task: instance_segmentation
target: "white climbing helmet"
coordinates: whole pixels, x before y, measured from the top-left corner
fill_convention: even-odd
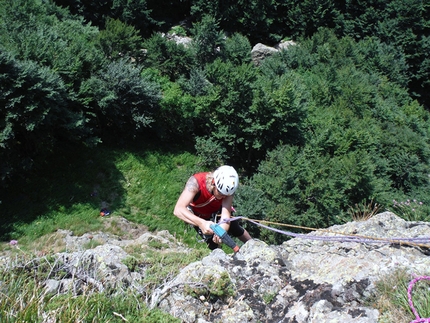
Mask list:
[[[237,173],[235,169],[231,166],[224,165],[215,170],[214,174],[214,178],[215,184],[218,190],[221,194],[230,196],[234,194],[234,193],[238,187],[239,183],[239,178]]]

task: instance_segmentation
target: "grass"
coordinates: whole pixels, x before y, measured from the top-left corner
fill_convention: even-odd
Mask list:
[[[195,235],[184,231],[185,225],[173,215],[174,204],[189,176],[196,171],[197,158],[189,152],[179,152],[171,153],[158,148],[142,147],[138,150],[131,148],[120,148],[116,149],[101,147],[86,150],[67,147],[62,154],[57,155],[51,160],[37,164],[31,175],[17,179],[5,190],[1,192],[0,214],[2,215],[2,224],[0,228],[0,240],[7,241],[14,239],[19,240],[21,246],[40,237],[60,229],[68,229],[79,235],[89,231],[95,231],[102,228],[102,220],[99,215],[101,208],[106,206],[112,215],[122,216],[133,222],[144,224],[151,230],[167,230],[178,237],[184,237],[185,243],[193,243]]]
[[[163,322],[179,322],[181,321],[157,309],[149,310],[144,301],[134,293],[127,292],[120,295],[112,295],[108,293],[95,293],[78,295],[66,294],[51,296],[53,295],[46,295],[36,278],[22,274],[16,274],[12,272],[7,274],[2,279],[8,283],[2,289],[0,300],[0,317],[2,323],[29,322],[39,322],[46,321],[70,323],[75,322]]]
[[[147,287],[147,295],[127,293],[116,296],[110,292],[75,295],[69,294],[52,296],[44,294],[43,281],[48,277],[23,270],[11,271],[0,269],[0,322],[42,322],[41,313],[61,322],[180,322],[171,316],[156,309],[150,311],[146,304],[147,298],[152,289],[173,277],[186,265],[201,258],[209,252],[203,244],[197,243],[194,230],[190,230],[172,214],[174,205],[189,176],[196,171],[197,158],[188,151],[175,151],[174,146],[164,150],[159,147],[131,147],[109,148],[101,146],[93,149],[84,149],[70,146],[64,148],[62,153],[37,163],[31,174],[16,179],[7,189],[2,188],[0,193],[0,213],[2,217],[0,228],[0,254],[6,252],[16,261],[29,262],[32,257],[46,257],[46,263],[52,261],[48,256],[65,250],[60,238],[57,229],[71,230],[76,235],[102,230],[118,234],[121,230],[115,226],[115,220],[107,229],[105,218],[100,216],[100,209],[106,207],[111,213],[110,218],[121,216],[132,222],[147,226],[149,230],[167,230],[179,240],[194,248],[186,256],[168,252],[165,245],[155,242],[149,243],[148,250],[127,250],[131,253],[125,264],[135,271],[141,264],[148,267],[144,282]],[[92,241],[86,248],[96,247],[98,241]],[[8,243],[13,239],[19,241],[16,247]]]
[[[119,296],[111,292],[56,295],[45,295],[42,286],[44,276],[39,272],[30,276],[29,271],[0,271],[0,322],[41,322],[40,313],[59,322],[180,322],[171,316],[156,309],[150,311],[146,305],[150,291],[172,278],[184,267],[208,254],[205,245],[197,243],[194,230],[190,230],[172,214],[174,205],[188,177],[197,170],[198,158],[188,152],[149,146],[136,148],[131,147],[82,149],[67,146],[62,153],[38,164],[30,175],[19,178],[6,189],[1,189],[0,212],[2,219],[0,230],[0,253],[7,251],[17,261],[28,262],[32,256],[45,257],[44,267],[52,268],[50,255],[65,249],[57,229],[69,229],[76,235],[102,230],[116,234],[123,234],[114,220],[107,228],[105,218],[100,216],[100,208],[105,207],[111,211],[111,219],[121,215],[130,221],[147,226],[151,230],[167,230],[192,248],[192,252],[185,256],[169,252],[165,245],[157,241],[150,241],[146,249],[139,248],[126,250],[130,256],[123,261],[132,272],[143,266],[148,268],[144,282],[148,288],[147,295],[139,295],[126,291]],[[400,271],[388,277],[384,277],[377,285],[376,297],[372,300],[371,306],[377,308],[382,314],[381,322],[408,322],[414,319],[407,300],[407,285],[411,279],[410,275]],[[427,297],[428,288],[426,282],[419,282],[414,289],[414,304],[422,317],[430,317],[430,302]],[[351,216],[357,221],[367,219],[378,212],[378,205],[371,203],[351,207]],[[9,245],[10,239],[17,239],[19,248]],[[99,242],[91,241],[87,248],[95,247]],[[273,295],[266,295],[265,299],[268,303]]]
[[[367,203],[364,200],[360,203],[356,203],[354,207],[350,206],[348,212],[350,215],[353,221],[366,221],[368,220],[377,214],[381,212],[380,211],[381,206],[377,203],[375,203],[372,199],[371,201]]]
[[[376,284],[376,292],[369,305],[379,310],[381,315],[379,323],[398,322],[403,322],[407,323],[416,319],[409,305],[407,292],[409,284],[414,277],[407,273],[405,270],[401,268],[389,275],[381,278]],[[421,318],[430,318],[430,301],[429,290],[430,288],[428,280],[423,280],[418,282],[413,286],[412,295],[413,304]]]
[[[429,215],[430,211],[429,207],[422,202],[415,199],[412,200],[408,199],[404,201],[399,201],[393,200],[393,205],[389,208],[393,213],[397,214],[404,219],[408,221],[429,221]]]
[[[206,255],[208,251],[201,249],[193,249],[186,254],[174,252],[169,252],[168,247],[161,251],[158,244],[155,249],[149,246],[142,250],[140,246],[135,249],[129,248],[129,256],[122,261],[131,271],[136,271],[141,266],[146,268],[145,276],[139,284],[145,287],[145,292],[138,292],[125,286],[115,285],[115,287],[106,285],[105,291],[93,293],[94,289],[88,287],[77,293],[69,292],[65,294],[48,294],[44,286],[46,279],[60,279],[69,275],[57,258],[51,255],[36,258],[28,253],[17,255],[14,260],[14,266],[7,269],[0,269],[0,319],[1,323],[16,322],[42,322],[42,319],[49,319],[54,322],[181,322],[168,314],[156,309],[150,310],[148,305],[153,290],[165,282],[174,278],[182,268]],[[94,275],[93,279],[98,279]]]

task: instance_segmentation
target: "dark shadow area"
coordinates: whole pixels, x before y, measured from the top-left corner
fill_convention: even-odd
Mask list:
[[[115,166],[115,159],[120,158],[122,153],[129,152],[136,155],[139,159],[144,160],[148,153],[157,152],[160,156],[172,153],[184,152],[192,148],[189,144],[181,143],[161,143],[156,140],[149,142],[148,138],[141,138],[131,141],[112,138],[105,138],[104,144],[91,148],[67,143],[58,148],[55,153],[49,157],[34,161],[34,167],[27,173],[21,174],[8,183],[7,187],[0,188],[0,213],[1,217],[0,230],[0,241],[9,241],[14,230],[14,225],[19,223],[26,224],[33,222],[39,217],[54,211],[68,215],[68,210],[78,204],[87,204],[98,212],[102,209],[104,204],[108,204],[110,213],[123,206],[127,194],[122,187],[123,175]]]
[[[89,148],[71,144],[64,144],[56,150],[56,153],[47,158],[34,161],[34,165],[29,172],[15,177],[6,188],[0,189],[0,212],[2,219],[0,227],[0,239],[4,241],[9,239],[16,223],[30,223],[39,217],[53,211],[65,212],[63,216],[67,216],[67,211],[76,203],[86,203],[95,208],[100,208],[103,200],[112,203],[120,203],[125,196],[120,184],[123,175],[116,169],[110,150],[103,147]]]

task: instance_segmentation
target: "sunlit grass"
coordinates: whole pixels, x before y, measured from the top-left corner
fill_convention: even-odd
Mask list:
[[[147,289],[144,296],[127,291],[119,296],[112,292],[91,293],[80,295],[46,295],[43,288],[44,278],[34,276],[24,270],[0,271],[0,304],[1,322],[37,322],[41,319],[66,322],[180,322],[171,316],[156,309],[150,311],[146,305],[152,290],[178,273],[180,269],[210,253],[205,245],[198,243],[194,231],[173,215],[174,205],[187,180],[197,169],[197,158],[189,152],[172,152],[156,148],[136,149],[98,147],[93,149],[65,147],[64,152],[51,160],[38,164],[31,176],[21,178],[1,195],[0,212],[2,216],[0,235],[3,241],[0,251],[7,252],[16,262],[43,257],[49,265],[50,254],[65,251],[64,239],[59,229],[72,231],[75,236],[102,230],[120,235],[124,234],[114,219],[121,216],[132,222],[147,226],[149,230],[167,230],[179,240],[188,244],[193,250],[186,254],[169,253],[162,244],[149,243],[147,249],[131,250],[126,262],[132,270],[141,265],[149,267],[143,281]],[[108,227],[106,218],[99,215],[103,206],[111,212]],[[96,247],[97,242],[93,241],[86,248]],[[9,245],[11,239],[17,240],[18,245]]]
[[[77,295],[68,294],[56,295],[50,295],[46,294],[42,284],[35,278],[24,273],[3,273],[3,286],[0,292],[0,317],[2,323],[31,322],[101,322],[166,322],[179,322],[181,321],[157,309],[149,310],[144,300],[136,294],[126,291],[120,294],[96,293]]]
[[[390,275],[384,277],[376,283],[376,291],[374,296],[370,305],[379,310],[381,314],[381,318],[379,322],[383,323],[394,322],[410,322],[415,319],[416,319],[411,309],[408,299],[408,290],[409,284],[415,277],[409,274],[403,269],[399,269]],[[418,282],[413,286],[412,295],[413,304],[421,318],[430,318],[430,297],[429,290],[430,288],[428,280],[423,280]]]
[[[69,229],[77,236],[90,231],[96,231],[102,228],[100,213],[101,207],[107,207],[111,213],[110,216],[122,216],[131,221],[146,225],[151,230],[167,230],[178,238],[183,236],[190,243],[194,242],[194,234],[188,234],[182,221],[173,216],[174,205],[187,179],[196,169],[196,157],[189,152],[172,153],[155,149],[116,149],[100,147],[92,149],[73,151],[66,149],[64,154],[45,164],[39,164],[32,177],[21,178],[17,184],[5,192],[0,207],[3,221],[0,227],[0,237],[5,241],[12,239],[19,239],[21,245],[60,229]],[[57,166],[52,169],[52,163]]]
[[[114,209],[115,213],[123,216],[131,221],[143,224],[149,227],[150,230],[167,230],[174,235],[178,236],[183,236],[186,227],[183,222],[176,218],[173,214],[173,209],[177,199],[190,175],[197,170],[195,168],[196,157],[188,153],[184,153],[176,155],[172,154],[163,154],[153,153],[150,155],[141,155],[133,153],[124,153],[116,163],[117,169],[123,174],[123,178],[120,182],[125,197],[121,203],[116,204]],[[184,237],[190,241],[189,237]]]
[[[100,216],[101,207],[107,207],[111,212],[110,217],[122,216],[130,221],[147,226],[151,230],[166,230],[193,248],[192,252],[186,255],[169,253],[162,244],[148,243],[148,250],[127,250],[130,254],[127,263],[131,270],[141,265],[149,267],[145,279],[148,288],[147,295],[124,294],[120,297],[105,293],[52,296],[43,294],[42,282],[24,272],[19,273],[1,272],[0,304],[1,322],[36,322],[42,314],[61,322],[123,322],[127,320],[131,322],[175,322],[174,318],[155,309],[150,311],[145,304],[153,288],[172,278],[186,265],[201,258],[209,252],[204,244],[198,243],[194,230],[172,215],[174,205],[189,176],[197,171],[197,157],[187,152],[172,153],[156,149],[129,150],[98,147],[90,150],[71,151],[57,158],[58,167],[51,169],[50,164],[39,165],[33,176],[19,179],[20,183],[3,194],[0,206],[2,220],[0,232],[4,242],[0,245],[0,251],[6,251],[17,259],[34,255],[39,256],[64,251],[61,237],[56,233],[58,229],[70,230],[76,235],[108,229],[104,226],[106,218]],[[372,305],[382,313],[381,322],[406,322],[413,319],[407,300],[407,285],[412,277],[402,272],[398,272],[381,280],[377,285],[377,295]],[[427,282],[420,282],[414,290],[414,301],[421,317],[430,317]],[[367,219],[378,212],[377,204],[364,204],[350,209],[355,220]],[[116,234],[124,233],[112,221],[110,229]],[[9,246],[9,239],[18,239],[18,247]],[[93,242],[85,248],[93,248],[98,242]]]

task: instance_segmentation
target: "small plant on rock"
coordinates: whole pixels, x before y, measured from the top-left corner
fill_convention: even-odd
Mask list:
[[[354,207],[350,207],[348,211],[354,221],[365,221],[369,219],[380,212],[380,205],[372,200],[369,202],[363,201],[359,204],[356,203]]]
[[[157,239],[150,239],[147,244],[150,247],[154,249],[166,249],[170,246],[168,244],[164,243]]]
[[[135,272],[138,271],[140,263],[140,262],[136,257],[132,256],[127,256],[126,258],[122,260],[122,262],[131,272]]]
[[[265,293],[262,298],[265,303],[266,304],[270,304],[276,296],[278,294],[275,292],[271,292],[273,293]]]
[[[183,26],[175,25],[177,26],[173,26],[169,32],[169,34],[175,34],[179,36],[186,36],[186,31]]]
[[[408,221],[428,221],[428,214],[424,203],[415,199],[412,200],[408,199],[405,201],[401,201],[393,200],[392,212],[396,214],[402,218]]]
[[[210,294],[219,297],[226,297],[233,296],[234,294],[234,290],[233,285],[229,276],[227,272],[223,272],[220,276],[215,278],[208,281],[208,287]]]

